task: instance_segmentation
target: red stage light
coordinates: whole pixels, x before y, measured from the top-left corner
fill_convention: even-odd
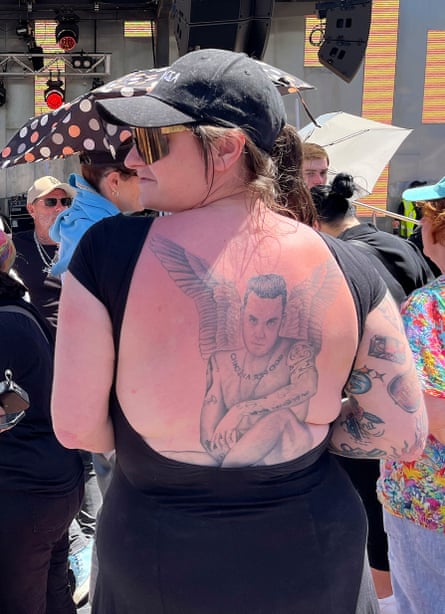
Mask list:
[[[71,51],[77,45],[78,41],[79,33],[79,29],[76,23],[72,20],[68,20],[64,21],[60,21],[56,28],[55,33],[55,38],[58,45],[63,51]]]
[[[47,82],[47,88],[44,93],[44,98],[47,105],[50,109],[55,110],[59,108],[65,101],[65,92],[63,88],[63,83],[61,79],[53,80],[50,78]]]

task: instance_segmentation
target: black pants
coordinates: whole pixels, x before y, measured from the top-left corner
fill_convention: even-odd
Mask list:
[[[11,491],[2,493],[0,511],[0,614],[75,614],[76,609],[71,597],[68,578],[68,527],[79,509],[83,494],[82,482],[74,491],[66,495],[52,496]]]
[[[369,528],[367,548],[370,564],[372,568],[383,571],[389,571],[388,550],[387,536],[384,530],[383,521],[383,513],[382,506],[378,500],[376,490],[376,483],[380,473],[380,464],[379,460],[367,459],[354,459],[338,457],[340,463],[348,474],[357,491],[361,497],[367,514]]]

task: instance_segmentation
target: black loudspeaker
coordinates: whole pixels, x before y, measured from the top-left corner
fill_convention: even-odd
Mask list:
[[[342,0],[334,7],[330,6],[334,3],[325,3],[326,9],[322,9],[324,3],[318,4],[320,18],[326,17],[325,37],[318,53],[320,63],[348,83],[354,78],[364,58],[368,41],[372,12],[372,1]]]
[[[215,0],[175,0],[172,7],[171,16],[174,26],[174,31],[180,57],[191,50],[202,48],[219,48],[242,52],[261,60],[263,56],[267,45],[274,4],[274,0],[227,0],[215,2]]]

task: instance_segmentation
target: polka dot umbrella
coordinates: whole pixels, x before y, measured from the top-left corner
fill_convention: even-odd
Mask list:
[[[95,100],[110,97],[127,97],[146,94],[152,89],[166,69],[160,68],[137,71],[90,91],[63,105],[56,110],[29,119],[12,138],[0,153],[0,168],[4,169],[17,164],[62,158],[81,152],[98,151],[109,151],[113,154],[121,143],[130,136],[129,128],[123,126],[117,127],[102,121],[95,108]]]
[[[118,148],[131,134],[128,127],[109,124],[100,117],[96,109],[95,101],[105,98],[120,97],[128,97],[147,94],[151,91],[168,67],[135,71],[88,92],[63,105],[56,110],[29,119],[10,140],[0,153],[0,169],[6,169],[14,165],[63,158],[81,152],[101,151],[110,152],[113,156]],[[277,87],[282,95],[295,93],[300,94],[301,90],[314,89],[313,86],[290,74],[263,62],[258,62]]]

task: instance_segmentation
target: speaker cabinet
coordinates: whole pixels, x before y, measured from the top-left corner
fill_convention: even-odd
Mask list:
[[[326,17],[325,37],[318,53],[319,62],[345,81],[350,82],[356,74],[364,58],[368,40],[372,14],[372,1],[356,2],[346,0],[333,8],[328,7],[323,13]]]
[[[267,47],[274,2],[273,0],[227,0],[216,2],[212,0],[175,0],[171,13],[174,26],[174,32],[180,57],[191,50],[202,48],[218,48],[242,52],[261,60]]]

